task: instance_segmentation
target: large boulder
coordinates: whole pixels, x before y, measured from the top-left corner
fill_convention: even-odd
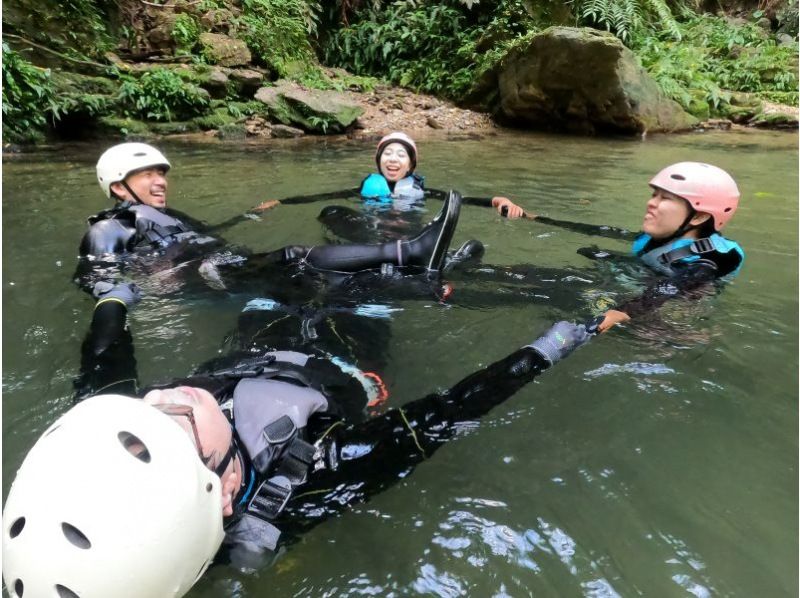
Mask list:
[[[698,122],[674,101],[664,96],[655,82],[641,66],[633,53],[611,34],[587,28],[553,27],[531,38],[530,42],[511,51],[504,61],[498,76],[500,96],[498,118],[514,125],[587,134],[641,134],[651,131],[674,131],[687,129]]]
[[[285,125],[296,125],[309,132],[324,133],[335,133],[343,131],[355,122],[364,111],[362,107],[346,98],[343,94],[332,91],[306,89],[295,83],[281,80],[273,87],[262,87],[255,93],[255,99],[267,105],[271,116]]]
[[[232,38],[226,35],[206,32],[201,34],[199,38],[203,54],[208,61],[219,66],[226,67],[240,66],[249,64],[251,60],[251,54],[245,42],[241,40]]]

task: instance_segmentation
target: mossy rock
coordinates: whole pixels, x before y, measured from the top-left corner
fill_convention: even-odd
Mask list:
[[[230,114],[230,112],[227,107],[223,108],[217,108],[209,115],[198,117],[192,120],[200,129],[204,130],[219,129],[227,125],[236,123],[243,120],[245,117],[236,117]]]
[[[247,134],[244,123],[231,123],[220,127],[217,131],[217,138],[228,140],[242,140],[246,138]]]
[[[270,116],[285,125],[299,126],[306,131],[326,134],[344,131],[349,126],[363,113],[363,108],[352,102],[344,95],[333,91],[313,90],[304,89],[295,83],[280,80],[275,87],[262,87],[254,97],[268,107]]]
[[[782,113],[761,113],[752,119],[749,124],[761,128],[790,129],[798,129],[798,117],[797,113],[792,114]]]
[[[751,120],[760,114],[764,110],[760,103],[756,106],[738,106],[727,104],[721,104],[718,113],[719,115],[730,120],[735,123],[745,123]]]
[[[686,110],[693,116],[702,121],[707,120],[710,116],[711,110],[708,102],[705,96],[705,92],[696,90],[690,92],[692,97]]]
[[[177,121],[153,123],[149,123],[149,126],[152,131],[159,135],[168,135],[198,132],[200,129],[199,125],[193,120],[186,121]]]
[[[588,28],[551,27],[516,46],[504,57],[498,76],[500,96],[498,116],[505,122],[518,126],[586,134],[641,134],[645,132],[669,132],[689,129],[698,121],[683,110],[681,106],[663,94],[654,80],[643,68],[633,53],[613,34]]]
[[[135,119],[115,116],[103,116],[97,119],[98,133],[102,136],[129,138],[149,138],[154,136],[146,123]]]
[[[112,96],[118,93],[120,85],[118,81],[103,77],[91,76],[65,71],[53,71],[51,79],[57,94],[67,93],[84,94],[107,95]]]

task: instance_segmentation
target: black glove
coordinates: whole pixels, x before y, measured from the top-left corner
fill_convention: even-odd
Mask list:
[[[564,321],[560,321],[552,326],[545,334],[529,345],[552,364],[564,358],[577,348],[586,343],[592,336],[583,324],[579,325]]]
[[[96,284],[93,290],[93,295],[98,298],[98,303],[105,300],[114,299],[124,303],[128,310],[141,300],[141,292],[138,286],[133,283],[120,283],[115,285],[109,282],[101,281]]]

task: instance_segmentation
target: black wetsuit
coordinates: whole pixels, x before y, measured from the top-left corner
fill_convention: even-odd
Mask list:
[[[653,269],[641,255],[657,248],[658,244],[651,241],[642,245],[640,253],[624,253],[601,249],[595,246],[580,248],[578,253],[590,259],[634,266],[637,278],[650,280],[641,294],[616,305],[615,310],[622,311],[633,317],[651,314],[667,301],[676,298],[692,298],[719,291],[717,281],[737,271],[745,256],[737,244],[732,243],[736,250],[729,249],[726,253],[712,250],[698,256],[684,256],[667,265],[669,272],[657,270],[655,280],[653,276]],[[490,279],[511,286],[537,285],[542,294],[563,297],[563,292],[558,287],[569,282],[569,287],[578,292],[590,282],[596,287],[594,272],[567,271],[522,265],[503,267],[484,265],[479,268],[468,269],[460,274],[462,279]],[[537,216],[534,221],[587,235],[632,242],[636,245],[645,235],[615,227],[572,222]]]
[[[245,468],[242,484],[235,498],[235,515],[225,521],[226,538],[220,558],[241,567],[256,568],[268,562],[280,546],[295,539],[301,532],[397,483],[466,425],[487,413],[550,366],[550,362],[531,347],[525,347],[462,380],[446,392],[432,394],[371,418],[364,418],[365,389],[328,360],[300,355],[301,366],[286,363],[286,354],[263,354],[245,359],[234,357],[220,359],[201,367],[198,374],[155,388],[169,388],[183,385],[203,387],[214,395],[233,424],[238,454]],[[132,344],[117,345],[113,362],[135,369]],[[102,391],[135,394],[131,381],[136,377],[133,371],[126,379]],[[101,371],[112,362],[106,359],[94,363],[93,372]],[[301,424],[292,421],[302,411]],[[260,449],[252,449],[254,442],[262,444]]]

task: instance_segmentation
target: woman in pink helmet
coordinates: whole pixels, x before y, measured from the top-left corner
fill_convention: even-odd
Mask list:
[[[652,196],[647,203],[641,231],[638,235],[622,229],[569,222],[528,214],[540,222],[588,234],[618,239],[633,239],[633,255],[655,271],[668,277],[668,285],[662,280],[647,288],[642,296],[628,301],[607,313],[598,330],[605,331],[616,324],[653,310],[669,298],[697,288],[719,278],[737,273],[746,255],[739,244],[722,236],[720,232],[735,213],[741,196],[736,183],[727,172],[710,164],[695,162],[681,162],[666,167],[651,179]],[[593,259],[602,259],[612,256],[611,252],[586,247],[578,252]]]

